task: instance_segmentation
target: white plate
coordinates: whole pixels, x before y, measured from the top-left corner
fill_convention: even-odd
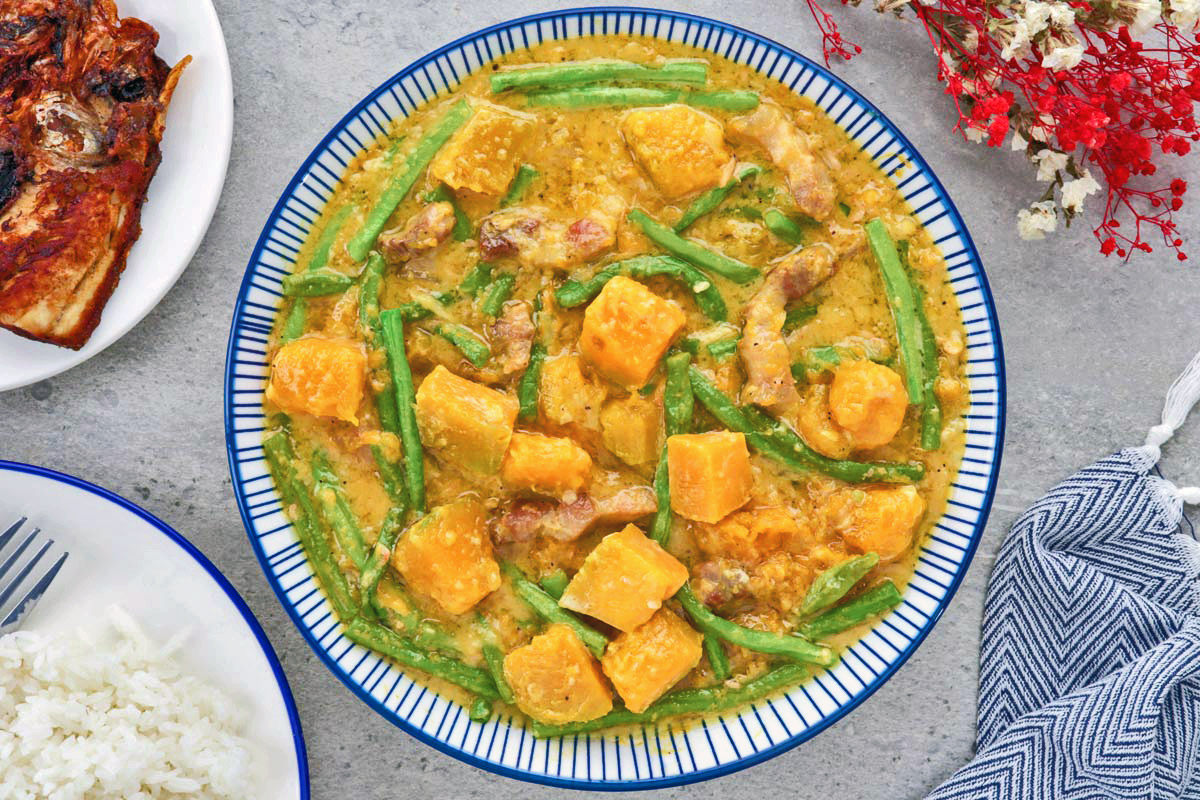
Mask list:
[[[0,328],[0,392],[52,377],[93,357],[133,328],[159,303],[188,265],[209,226],[223,186],[232,140],[233,107],[230,66],[218,18],[210,0],[118,0],[120,15],[138,17],[155,26],[161,37],[157,53],[171,66],[189,53],[193,59],[183,73],[170,106],[162,146],[162,162],[151,184],[141,218],[142,234],[130,251],[124,273],[88,343],[79,351],[32,341]]]
[[[184,628],[191,632],[176,657],[186,671],[217,687],[250,711],[245,736],[253,747],[256,789],[247,796],[259,800],[303,800],[309,797],[307,761],[301,730],[292,695],[274,652],[250,611],[231,585],[197,549],[161,521],[122,498],[82,480],[37,467],[0,461],[0,527],[24,515],[70,554],[61,571],[23,627],[41,632],[65,632],[101,620],[104,609],[115,602],[128,611],[156,641],[164,642]]]

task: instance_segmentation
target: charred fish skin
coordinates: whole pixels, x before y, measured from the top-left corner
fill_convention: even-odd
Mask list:
[[[91,336],[125,266],[128,253],[140,233],[141,206],[161,158],[159,146],[171,96],[188,57],[172,69],[155,54],[159,36],[152,26],[133,18],[121,19],[112,0],[19,0],[0,7],[0,326],[27,338],[79,350]]]

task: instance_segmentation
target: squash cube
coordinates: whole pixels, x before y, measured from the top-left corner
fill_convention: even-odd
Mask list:
[[[581,359],[575,355],[561,355],[547,359],[544,365],[539,386],[539,400],[542,413],[548,421],[557,425],[575,425],[592,430],[598,429],[600,410],[606,395],[606,390],[602,384],[585,376],[581,368]]]
[[[722,431],[697,434],[682,434],[669,437],[667,441],[668,469],[672,510],[690,520],[707,523],[715,523],[750,500],[753,479],[744,434]]]
[[[846,489],[829,497],[826,515],[833,530],[840,535],[853,550],[860,552],[874,552],[885,562],[896,559],[913,545],[918,528],[927,508],[925,501],[914,486],[897,487],[872,487],[864,489]]]
[[[670,610],[661,608],[651,619],[631,632],[623,633],[608,646],[601,661],[603,670],[629,709],[636,713],[642,712],[694,668],[701,658],[703,636]]]
[[[513,433],[502,467],[501,477],[505,486],[511,489],[531,491],[554,496],[559,496],[568,491],[578,491],[586,484],[593,463],[588,452],[569,438],[523,433]]]
[[[605,682],[598,663],[570,627],[562,624],[554,624],[527,644],[508,653],[504,660],[504,675],[515,696],[517,705],[524,713],[541,722],[552,724],[588,721],[602,716],[612,709],[611,691]]]
[[[450,613],[463,614],[501,585],[499,566],[494,557],[482,504],[475,500],[460,500],[453,503],[436,507],[402,534],[392,553],[390,564],[413,590],[429,596]]]
[[[635,158],[664,196],[673,200],[700,190],[719,186],[731,176],[734,158],[725,143],[723,127],[716,119],[688,106],[673,105],[661,108],[633,110],[625,116],[620,129]]]
[[[501,392],[455,375],[439,364],[422,382],[416,393],[416,416],[423,445],[442,461],[484,476],[494,475],[499,471],[510,442],[518,410],[518,401]]]
[[[642,387],[654,372],[670,343],[685,323],[685,313],[675,304],[659,297],[641,284],[623,275],[610,280],[586,310],[579,342],[580,352],[601,374],[619,384],[629,387]]]
[[[266,390],[266,398],[281,410],[290,413],[306,413],[316,416],[331,417],[358,425],[357,410],[362,400],[366,377],[367,358],[362,346],[349,340],[308,337],[290,342],[280,347],[273,358],[270,378]]]
[[[560,606],[598,619],[622,631],[629,632],[646,622],[661,607],[664,600],[674,594],[688,578],[688,569],[631,523],[620,531],[606,536],[586,558],[559,601]]]
[[[429,175],[455,190],[464,189],[486,195],[502,195],[514,177],[536,123],[536,117],[492,104],[478,105],[473,115],[440,151],[430,164]]]
[[[635,393],[626,399],[610,401],[602,410],[600,416],[602,441],[609,451],[630,466],[640,466],[657,460],[660,449],[660,433],[663,415],[660,405]]]

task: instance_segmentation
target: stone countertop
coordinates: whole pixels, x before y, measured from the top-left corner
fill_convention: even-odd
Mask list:
[[[234,583],[264,626],[289,676],[306,733],[314,797],[538,798],[567,794],[490,775],[442,755],[391,726],[351,695],[318,661],[277,602],[252,554],[236,510],[225,457],[221,407],[225,349],[237,287],[253,243],[286,181],[322,135],[362,96],[411,60],[466,33],[511,18],[570,3],[514,1],[497,6],[442,0],[217,0],[234,74],[236,120],[233,151],[224,195],[206,239],[186,273],[157,309],[121,341],[80,367],[42,383],[0,395],[0,456],[62,470],[103,485],[142,505],[188,536]],[[1186,247],[1196,258],[1183,265],[1163,251],[1126,264],[1099,256],[1086,219],[1042,243],[1021,242],[1016,236],[1015,215],[1041,191],[1020,154],[987,150],[950,135],[952,104],[933,80],[935,61],[915,23],[881,18],[869,9],[826,3],[863,55],[834,69],[880,107],[911,139],[936,171],[966,219],[986,265],[999,312],[1008,368],[1008,432],[998,492],[985,537],[955,600],[919,651],[863,706],[814,740],[767,763],[697,787],[663,790],[658,798],[715,793],[732,798],[768,797],[782,788],[798,797],[918,798],[970,758],[973,750],[979,628],[985,584],[1000,542],[1016,516],[1051,485],[1079,467],[1122,446],[1140,444],[1157,417],[1166,387],[1200,346],[1200,247],[1195,199],[1184,217]],[[803,1],[705,1],[672,4],[765,34],[813,58],[820,55],[819,37]],[[1194,423],[1166,448],[1164,474],[1181,482],[1200,483],[1200,424]],[[1200,186],[1194,157],[1184,177]]]

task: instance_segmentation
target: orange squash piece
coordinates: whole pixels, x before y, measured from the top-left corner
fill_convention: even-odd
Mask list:
[[[785,508],[774,506],[733,512],[715,524],[699,524],[693,527],[693,538],[698,548],[708,557],[727,557],[752,565],[775,552],[806,552],[811,545],[813,537],[811,527],[807,521],[802,524]]]
[[[447,611],[454,614],[463,614],[501,585],[499,566],[493,555],[491,540],[486,529],[485,509],[477,500],[460,500],[453,503],[436,507],[402,534],[393,551],[390,563],[410,588],[432,598]]]
[[[661,607],[664,600],[674,594],[688,578],[688,569],[631,523],[620,531],[607,535],[588,556],[568,585],[559,602],[562,607],[594,617],[622,631],[632,631],[647,621]]]
[[[672,510],[683,517],[697,522],[715,523],[750,500],[753,479],[744,434],[723,431],[698,434],[682,434],[669,437],[667,441],[668,469]]]
[[[530,717],[544,723],[557,724],[588,721],[604,715],[612,709],[612,694],[603,677],[598,663],[569,626],[555,623],[527,644],[508,653],[504,660],[504,675],[515,696],[517,706]]]
[[[888,367],[868,361],[852,361],[837,366],[829,392],[829,408],[834,422],[849,434],[854,449],[867,449],[881,446],[891,441],[902,427],[908,405],[908,396],[901,376]]]
[[[610,280],[586,310],[579,342],[580,352],[602,375],[623,386],[640,387],[646,383],[657,367],[664,353],[685,322],[684,312],[675,304],[659,297],[641,284],[623,275]]]
[[[416,416],[423,445],[441,460],[451,465],[485,476],[494,475],[499,471],[510,442],[519,405],[514,398],[484,385],[459,377],[439,364],[422,382],[416,393]]]
[[[514,177],[530,137],[536,126],[536,117],[491,104],[479,104],[470,119],[446,144],[430,164],[429,173],[433,178],[456,190],[464,189],[477,193],[494,196],[503,194]]]
[[[273,358],[270,377],[266,390],[266,398],[282,411],[334,418],[358,425],[357,410],[362,400],[366,377],[367,358],[362,346],[349,340],[308,337],[295,340],[280,347]]]
[[[625,115],[621,128],[622,133],[635,158],[664,196],[673,200],[703,189],[715,187],[729,178],[733,165],[733,157],[725,142],[723,127],[716,119],[684,104],[659,108],[634,110]]]
[[[611,401],[605,405],[600,414],[602,440],[606,448],[624,462],[632,466],[639,466],[657,460],[661,449],[660,432],[663,422],[663,411],[659,404],[634,393],[628,398]]]
[[[864,489],[844,489],[830,498],[826,511],[832,529],[842,537],[850,547],[859,552],[876,552],[882,561],[889,561],[898,557],[912,546],[918,525],[926,510],[926,503],[914,486],[897,487],[872,487]]]
[[[651,619],[631,632],[623,633],[608,646],[601,661],[603,670],[628,708],[635,713],[643,711],[694,668],[701,658],[703,636],[673,612],[667,609],[660,609]]]
[[[504,485],[509,489],[526,490],[558,497],[568,491],[578,491],[586,484],[593,463],[588,452],[570,438],[524,433],[513,433],[502,467],[501,476]]]

